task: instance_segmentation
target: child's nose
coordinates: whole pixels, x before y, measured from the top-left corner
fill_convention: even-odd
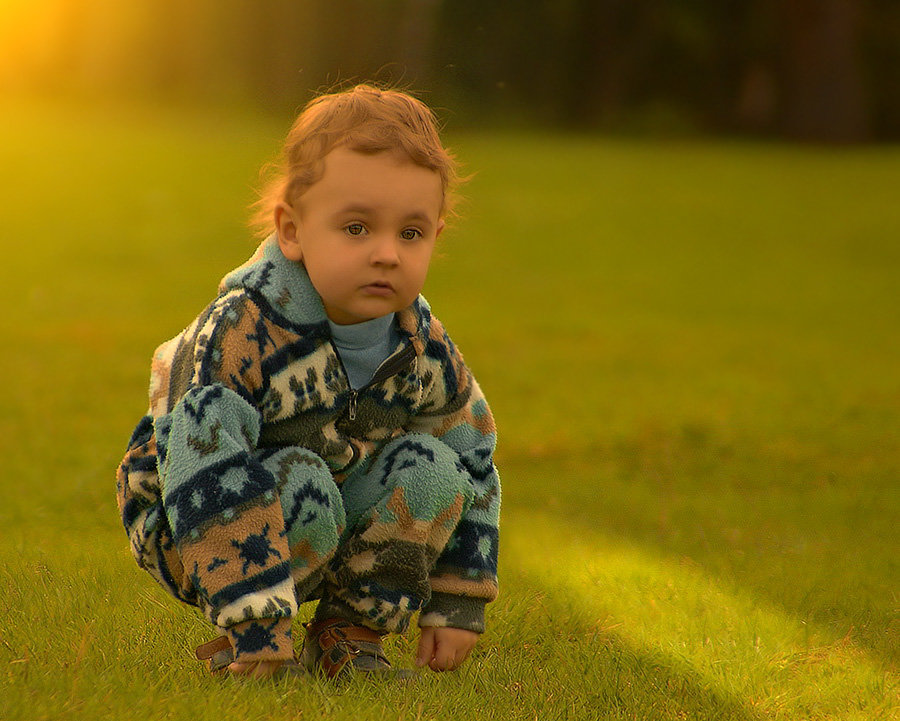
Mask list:
[[[389,265],[391,266],[399,264],[399,251],[397,238],[386,236],[376,236],[372,254],[372,262],[377,265]]]

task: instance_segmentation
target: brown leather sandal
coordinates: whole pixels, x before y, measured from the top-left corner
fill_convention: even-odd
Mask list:
[[[227,636],[219,636],[218,638],[200,645],[196,648],[195,653],[197,660],[207,660],[209,671],[214,674],[224,674],[225,670],[235,659],[233,649]],[[271,678],[276,678],[287,675],[303,675],[307,670],[294,659],[286,660],[272,675]]]
[[[309,671],[320,670],[329,680],[351,672],[391,676],[395,678],[410,678],[415,675],[412,671],[393,668],[385,655],[381,641],[381,636],[375,631],[340,618],[330,618],[306,624],[307,633],[300,661]]]
[[[230,641],[227,636],[220,636],[215,639],[200,645],[195,649],[195,655],[198,660],[204,660],[208,662],[208,668],[211,673],[215,674],[223,672],[234,660],[234,654]]]

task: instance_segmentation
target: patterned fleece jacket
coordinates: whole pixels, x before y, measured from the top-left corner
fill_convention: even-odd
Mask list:
[[[432,596],[419,617],[421,626],[449,626],[483,631],[485,604],[496,597],[500,482],[492,461],[496,428],[484,396],[461,356],[422,296],[396,316],[402,342],[364,389],[352,389],[331,339],[325,311],[302,265],[284,259],[273,237],[262,243],[252,258],[223,279],[217,297],[184,332],[156,349],[152,365],[149,410],[135,430],[117,474],[119,508],[136,560],[175,596],[201,607],[210,620],[236,639],[263,625],[268,646],[290,649],[290,627],[297,605],[276,479],[257,459],[270,449],[295,446],[311,450],[325,461],[338,485],[392,439],[408,433],[430,433],[456,452],[470,477],[476,499],[463,516],[430,575]],[[264,548],[246,548],[235,539],[272,539]],[[233,546],[236,563],[220,562],[216,555]]]

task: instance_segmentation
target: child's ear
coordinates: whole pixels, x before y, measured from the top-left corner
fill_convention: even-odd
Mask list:
[[[280,250],[286,259],[296,262],[302,261],[302,250],[300,242],[300,231],[295,209],[286,203],[280,201],[274,208],[274,218]]]
[[[444,229],[446,225],[445,221],[442,219],[440,220],[439,220],[435,236],[435,238],[439,237],[441,233]]]

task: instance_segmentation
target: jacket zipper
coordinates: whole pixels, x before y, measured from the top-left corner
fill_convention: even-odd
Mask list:
[[[406,346],[400,351],[386,359],[378,368],[373,377],[366,385],[359,389],[351,389],[348,406],[348,417],[349,421],[355,421],[357,414],[359,393],[397,374],[406,368],[415,356],[415,349],[411,344]],[[336,351],[337,355],[345,374],[349,378],[340,356]]]

